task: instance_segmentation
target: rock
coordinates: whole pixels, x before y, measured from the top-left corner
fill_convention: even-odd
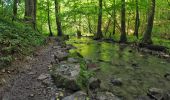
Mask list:
[[[100,88],[101,80],[97,79],[98,78],[91,77],[89,80],[89,89],[93,90],[99,88]]]
[[[163,95],[163,99],[161,100],[170,100],[170,92],[168,92]]]
[[[148,91],[147,95],[152,98],[158,100],[162,100],[163,96],[163,90],[162,89],[154,88],[150,88]]]
[[[32,72],[29,72],[28,75],[34,75],[36,73]]]
[[[170,73],[166,73],[164,76],[169,82],[170,80]]]
[[[73,63],[78,63],[78,60],[74,58],[68,58],[68,60],[67,58],[68,62]]]
[[[55,84],[57,87],[65,88],[70,90],[75,91],[80,90],[80,88],[77,82],[78,77],[79,79],[80,70],[80,66],[79,64],[67,63],[63,63],[65,64],[60,64],[53,66],[51,74]]]
[[[68,56],[68,53],[59,51],[58,50],[57,54],[54,55],[54,59],[57,60],[57,58],[60,62],[61,61],[67,60]]]
[[[154,100],[152,99],[147,96],[140,96],[135,99],[136,100]]]
[[[82,91],[79,91],[75,93],[62,99],[63,100],[87,100],[87,98],[88,98],[86,93]]]
[[[112,80],[111,78],[111,83],[115,86],[122,86],[123,85],[122,80],[123,79],[117,78],[118,79],[114,78]]]
[[[100,70],[99,64],[98,66],[96,63],[88,63],[87,66],[88,69],[93,71],[97,71]]]
[[[31,94],[28,96],[33,97],[34,97],[34,94]]]
[[[44,85],[49,86],[53,83],[51,81],[48,77],[46,80],[45,78],[42,82]]]
[[[98,92],[96,96],[96,99],[99,100],[120,100],[120,99],[110,92]]]
[[[41,81],[46,79],[50,77],[50,75],[48,74],[41,74],[37,79]]]

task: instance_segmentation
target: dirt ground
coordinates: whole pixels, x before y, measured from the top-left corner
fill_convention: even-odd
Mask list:
[[[53,47],[56,46],[58,46],[57,42],[55,43],[50,43],[47,45],[43,47],[41,47],[35,52],[33,56],[29,56],[24,59],[26,60],[21,61],[17,61],[12,64],[8,69],[4,69],[0,71],[0,100],[55,100],[56,95],[60,90],[57,89],[50,78],[48,69],[54,59],[54,57],[53,56],[56,51],[57,50]]]

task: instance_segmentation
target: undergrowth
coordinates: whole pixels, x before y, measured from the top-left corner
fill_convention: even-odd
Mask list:
[[[14,22],[8,21],[5,19],[0,18],[0,69],[9,65],[12,61],[18,57],[25,56],[23,55],[28,55],[33,51],[35,47],[41,45],[43,43],[44,39],[44,37],[42,35],[35,31],[29,26],[25,24],[17,22]]]

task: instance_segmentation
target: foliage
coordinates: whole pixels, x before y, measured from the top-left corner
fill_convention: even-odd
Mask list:
[[[88,81],[94,74],[94,73],[88,70],[87,71],[87,67],[86,64],[82,61],[81,60],[80,67],[80,74],[78,79],[77,82],[81,88],[86,90],[88,87]]]
[[[0,62],[1,62],[5,62],[3,64],[1,63],[0,66],[1,66],[0,68],[8,64],[14,59],[15,59],[17,55],[26,55],[32,52],[33,51],[33,47],[37,46],[43,43],[43,37],[38,33],[32,30],[32,28],[27,25],[16,22],[12,22],[8,21],[5,19],[0,19],[0,52]]]

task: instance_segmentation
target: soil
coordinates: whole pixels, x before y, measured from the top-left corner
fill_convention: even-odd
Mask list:
[[[53,47],[56,46],[58,46],[57,42],[51,42],[53,43],[48,43],[48,45],[41,47],[35,52],[33,56],[26,57],[24,60],[20,61],[16,61],[9,67],[0,71],[0,100],[55,100],[56,94],[62,89],[57,89],[51,80],[50,76],[44,85],[45,81],[43,80],[38,80],[38,77],[45,75],[48,75],[49,71],[49,66],[51,66],[51,62],[53,62],[54,58],[53,56],[56,51],[57,50]],[[47,78],[46,76],[44,79]]]

